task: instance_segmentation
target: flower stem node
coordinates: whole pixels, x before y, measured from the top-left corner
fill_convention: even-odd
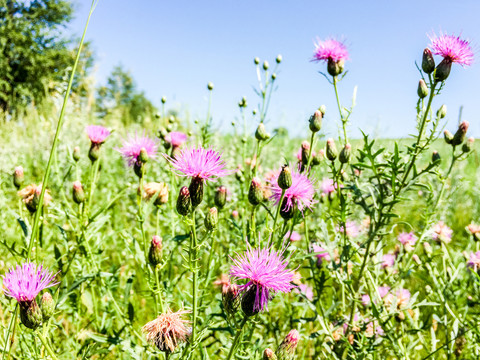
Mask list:
[[[217,227],[218,223],[218,211],[216,207],[212,207],[208,211],[204,221],[205,226],[208,231],[212,231]]]
[[[337,158],[338,152],[335,145],[333,138],[329,138],[327,141],[326,146],[326,155],[328,160],[333,161]]]
[[[423,53],[422,64],[422,69],[425,73],[430,74],[434,71],[435,67],[435,62],[433,56],[433,55],[430,49],[426,48]]]
[[[417,93],[419,97],[420,98],[422,99],[429,95],[429,90],[424,80],[422,79],[420,79],[417,90]]]
[[[270,134],[268,133],[267,132],[263,123],[260,123],[257,128],[255,134],[255,138],[259,141],[264,141],[270,138]]]
[[[341,151],[339,155],[339,161],[343,164],[345,164],[349,162],[351,157],[351,146],[348,142]]]
[[[281,189],[285,190],[291,187],[292,185],[292,175],[288,165],[283,165],[278,178],[278,185]]]
[[[309,120],[309,127],[311,131],[315,133],[319,131],[320,131],[322,123],[323,114],[320,110],[316,110]]]
[[[187,216],[191,210],[192,208],[190,193],[189,189],[185,186],[180,189],[180,191],[177,200],[176,208],[178,213],[183,216]]]
[[[56,304],[50,293],[47,291],[42,295],[40,307],[42,314],[43,321],[47,321],[49,319],[53,316],[55,310]]]
[[[159,235],[154,235],[152,238],[148,256],[148,259],[151,266],[155,268],[157,265],[161,263],[162,259],[162,254],[163,248],[162,243],[162,239]]]

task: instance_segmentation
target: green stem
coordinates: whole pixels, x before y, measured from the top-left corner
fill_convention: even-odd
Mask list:
[[[31,240],[27,252],[27,259],[30,259],[30,257],[34,242],[39,228],[41,209],[43,206],[44,197],[48,182],[55,152],[58,144],[59,136],[64,120],[65,112],[73,82],[75,73],[78,65],[86,33],[90,19],[95,7],[95,0],[92,0],[90,11],[87,20],[79,46],[66,91],[54,138],[42,184],[41,195],[40,193],[38,208],[35,213],[35,217],[31,235]]]
[[[157,299],[159,304],[159,312],[161,315],[164,311],[164,305],[162,297],[161,288],[159,278],[158,269],[159,268],[155,267],[154,272],[156,286],[157,290],[156,288]]]
[[[275,229],[277,221],[280,211],[283,201],[286,189],[282,189],[282,192],[280,200],[278,204],[277,209],[275,216],[273,225],[272,229],[272,233],[275,232]],[[272,236],[272,240],[273,242],[273,238]]]
[[[305,169],[307,172],[309,168],[311,163],[313,150],[314,142],[315,132],[312,131],[312,133],[310,143],[310,147],[309,152],[307,165]]]
[[[248,320],[248,318],[249,317],[245,316],[241,323],[239,328],[238,328],[234,339],[230,350],[226,360],[231,360],[235,350],[238,345],[238,341],[242,333],[243,329],[245,325]]]
[[[346,128],[346,121],[343,117],[342,111],[341,108],[341,104],[339,98],[337,86],[338,79],[337,76],[334,76],[333,79],[333,84],[335,92],[336,100],[342,125],[345,143],[345,146],[348,142],[348,140]]]
[[[90,185],[90,186],[88,202],[87,207],[87,214],[90,214],[92,201],[93,197],[93,194],[95,190],[97,174],[98,174],[99,164],[99,159],[98,159],[92,164],[91,168]]]
[[[17,302],[11,319],[9,324],[7,332],[5,338],[5,344],[2,357],[2,360],[5,359],[5,355],[7,354],[7,347],[10,341],[9,338],[15,323],[16,323],[17,314],[18,310],[18,302]],[[8,354],[10,354],[11,348],[11,346],[10,345]],[[10,342],[13,343],[13,342],[14,341]]]
[[[193,277],[192,278],[193,282],[192,289],[192,328],[191,343],[193,344],[195,343],[196,331],[197,309],[197,269],[196,267],[197,249],[196,220],[195,217],[195,210],[193,210],[192,213],[191,238],[189,256],[190,263],[190,267],[193,273]]]
[[[36,334],[41,341],[43,345],[48,353],[52,358],[52,359],[56,360],[58,359],[48,343],[47,339],[46,339],[40,331],[39,330]]]

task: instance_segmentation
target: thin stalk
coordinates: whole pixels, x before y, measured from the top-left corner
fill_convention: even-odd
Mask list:
[[[275,230],[276,225],[277,221],[280,211],[283,201],[286,190],[284,189],[282,189],[281,197],[277,207],[277,211],[276,212],[272,229],[272,232],[276,231]]]
[[[65,112],[73,82],[75,73],[78,65],[86,33],[90,19],[95,7],[95,0],[92,0],[90,11],[87,20],[82,36],[76,56],[65,95],[56,130],[45,173],[42,183],[42,187],[37,211],[36,210],[31,236],[31,240],[27,252],[27,261],[30,257],[34,242],[39,228],[41,209],[43,206],[44,197],[48,182],[55,152],[57,147],[59,136],[64,120]]]
[[[305,169],[307,172],[309,168],[311,163],[313,150],[314,142],[315,132],[312,131],[312,133],[310,143],[310,147],[309,152],[307,165]]]
[[[156,287],[157,288],[156,290],[157,298],[159,306],[159,312],[161,315],[164,311],[164,305],[162,297],[160,282],[159,280],[158,267],[155,267],[154,272]]]
[[[38,338],[41,340],[41,341],[43,345],[48,353],[54,360],[58,360],[58,359],[52,349],[48,343],[47,339],[44,336],[39,330],[37,333]]]
[[[344,138],[345,144],[344,144],[345,146],[348,142],[348,140],[346,128],[346,122],[343,116],[341,108],[341,104],[339,98],[337,86],[338,79],[337,76],[334,76],[333,79],[333,84],[335,92],[336,100],[339,112],[340,117],[342,124]]]
[[[13,343],[14,342],[9,340],[10,334],[12,332],[12,328],[13,328],[16,321],[18,310],[18,302],[17,302],[14,309],[13,314],[8,327],[5,339],[5,344],[2,357],[2,360],[5,359],[5,355],[7,354],[7,347],[9,343],[10,342],[11,344],[10,345],[8,354],[10,354],[11,348],[11,346]]]
[[[195,343],[196,331],[197,309],[197,269],[196,267],[197,249],[196,220],[195,217],[195,210],[193,210],[192,213],[191,238],[189,256],[190,267],[193,273],[192,279],[193,283],[192,288],[192,328],[191,343],[193,344]]]
[[[241,323],[239,328],[238,328],[234,339],[228,355],[226,359],[227,360],[231,360],[234,352],[236,348],[238,345],[238,341],[242,333],[244,327],[248,320],[248,318],[249,317],[245,316]]]
[[[98,174],[99,164],[99,159],[97,159],[92,165],[91,167],[90,184],[89,196],[87,206],[87,213],[90,214],[92,201],[93,197],[93,194],[95,190],[96,183],[96,179]]]

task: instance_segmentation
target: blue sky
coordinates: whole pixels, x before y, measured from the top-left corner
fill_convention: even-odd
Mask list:
[[[277,79],[278,90],[273,95],[267,127],[285,126],[295,135],[307,135],[307,118],[321,104],[326,104],[325,133],[336,136],[338,115],[332,87],[318,71],[326,71],[325,65],[311,62],[315,38],[342,37],[349,48],[351,60],[346,63],[348,73],[339,90],[344,103],[350,103],[354,86],[358,86],[357,105],[351,118],[350,132],[358,137],[360,129],[386,137],[404,137],[413,132],[415,127],[416,90],[419,78],[414,61],[420,62],[423,49],[429,44],[427,33],[443,31],[458,34],[471,40],[475,50],[479,50],[480,28],[478,21],[480,2],[475,0],[438,1],[303,1],[297,0],[257,1],[211,1],[99,0],[88,30],[87,38],[92,41],[97,55],[96,77],[101,84],[113,67],[120,63],[133,74],[137,84],[155,104],[159,105],[161,96],[166,96],[168,107],[180,108],[193,118],[205,116],[208,105],[206,83],[214,82],[213,115],[215,123],[224,131],[230,130],[230,122],[239,116],[237,102],[245,95],[252,110],[259,101],[251,88],[257,83],[253,57],[273,63],[277,54],[282,54],[283,59]],[[480,136],[480,123],[478,119],[480,60],[468,68],[454,65],[444,91],[434,102],[435,109],[445,102],[448,108],[449,129],[455,130],[459,107],[463,105],[463,119],[471,122],[471,135]],[[69,30],[79,35],[83,29],[90,4],[90,0],[76,0],[76,17]]]

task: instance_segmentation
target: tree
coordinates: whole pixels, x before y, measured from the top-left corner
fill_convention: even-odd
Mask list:
[[[97,94],[97,112],[100,117],[112,116],[120,118],[124,124],[128,124],[132,122],[143,122],[147,119],[152,119],[157,112],[157,109],[145,95],[143,91],[139,91],[129,71],[125,71],[121,65],[115,67],[107,80],[107,84],[99,88]]]
[[[73,64],[74,52],[69,49],[71,41],[62,37],[61,31],[71,19],[73,11],[72,5],[69,1],[61,0],[33,0],[29,1],[17,0],[0,0],[0,110],[11,114],[18,113],[28,105],[38,105],[59,89],[59,84],[64,80],[66,73]],[[91,61],[84,61],[86,65],[91,66]]]

